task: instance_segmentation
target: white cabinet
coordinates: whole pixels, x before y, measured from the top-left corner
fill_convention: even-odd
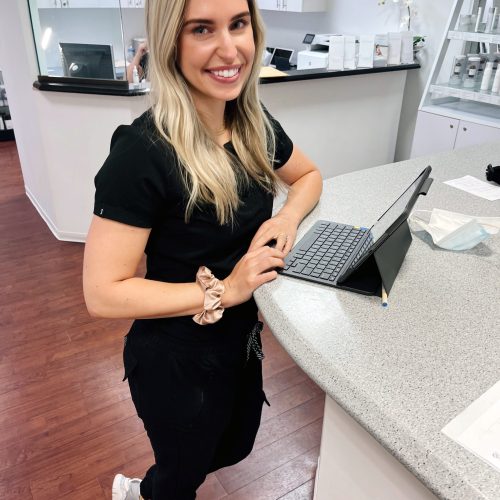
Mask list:
[[[120,0],[38,0],[37,3],[38,8],[120,8]],[[144,0],[133,0],[134,3],[139,2],[141,3],[140,7],[143,7]],[[129,6],[124,3],[130,0],[121,0],[124,7]]]
[[[127,8],[141,8],[145,7],[145,0],[121,0],[122,6],[122,7]]]
[[[477,123],[439,115],[419,110],[411,154],[412,158],[423,156],[432,155],[438,153],[480,144],[497,140],[500,141],[500,128]]]
[[[493,63],[496,70],[500,71],[499,57],[495,54],[500,43],[500,33],[477,33],[474,27],[467,28],[459,24],[459,14],[476,14],[480,9],[484,13],[496,7],[500,10],[500,0],[455,0],[445,35],[435,61],[420,104],[411,155],[413,157],[479,144],[500,139],[500,95],[490,91],[481,91],[477,88],[464,88],[460,85],[449,85],[448,81],[453,68],[454,56],[482,53]]]
[[[291,12],[320,12],[327,11],[327,0],[258,0],[258,5],[261,10],[269,10]]]
[[[418,114],[414,140],[412,146],[411,157],[431,155],[441,152],[453,150],[459,124],[459,120],[420,111]]]
[[[37,3],[38,8],[57,8],[61,7],[61,0],[38,0]]]
[[[487,142],[500,141],[500,128],[497,128],[465,121],[461,120],[459,124],[455,144],[455,149],[471,146]]]

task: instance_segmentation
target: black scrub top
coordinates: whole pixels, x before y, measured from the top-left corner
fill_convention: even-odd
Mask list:
[[[112,136],[110,154],[95,177],[95,215],[133,226],[152,229],[145,250],[147,258],[146,279],[175,283],[195,282],[198,269],[201,265],[207,266],[219,280],[229,275],[236,264],[247,251],[251,241],[261,224],[272,216],[273,195],[252,180],[239,193],[241,202],[232,223],[222,225],[218,222],[213,206],[205,205],[196,207],[187,223],[185,219],[187,196],[183,181],[180,175],[178,158],[172,147],[161,140],[155,127],[150,111],[146,111],[129,126],[119,126]],[[226,309],[221,320],[213,324],[201,326],[194,322],[191,316],[168,318],[135,320],[131,331],[156,332],[181,341],[209,342],[248,333],[257,319],[257,308],[253,298],[243,304]],[[273,125],[276,140],[275,169],[285,164],[292,154],[293,144],[278,122],[268,115]],[[223,146],[235,156],[234,150],[230,142]]]

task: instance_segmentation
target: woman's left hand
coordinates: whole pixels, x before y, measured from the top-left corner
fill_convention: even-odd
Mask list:
[[[264,246],[274,239],[275,243],[275,248],[284,252],[285,256],[291,250],[296,238],[298,224],[286,215],[282,215],[278,213],[278,214],[262,224],[253,238],[248,251],[252,251]]]

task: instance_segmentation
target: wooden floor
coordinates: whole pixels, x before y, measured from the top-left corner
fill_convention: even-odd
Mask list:
[[[93,320],[87,315],[81,291],[82,244],[62,242],[56,240],[25,195],[15,142],[0,142],[0,500],[111,499],[111,481],[117,472],[141,477],[152,461],[152,454],[141,422],[135,414],[126,383],[122,383],[122,338],[128,327],[128,321]],[[264,406],[263,420],[252,454],[243,462],[210,475],[200,488],[198,498],[203,500],[234,499],[311,499],[319,447],[325,394],[295,365],[266,328],[263,338],[266,357],[264,364],[265,388],[272,407]]]

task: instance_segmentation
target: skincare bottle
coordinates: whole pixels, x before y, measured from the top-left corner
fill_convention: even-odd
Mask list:
[[[466,71],[464,75],[463,87],[469,89],[474,89],[476,83],[478,71],[480,63],[480,56],[469,56],[467,63]]]
[[[478,11],[476,21],[474,29],[475,32],[478,32],[479,30],[482,19],[483,13],[483,8],[479,6]]]
[[[449,81],[449,85],[455,86],[459,86],[461,85],[464,72],[467,58],[465,55],[457,55],[454,59],[453,68],[450,77]]]
[[[484,53],[477,54],[480,59],[480,62],[477,73],[476,78],[476,84],[475,86],[478,91],[481,87],[481,83],[483,78],[485,68],[488,61],[488,54]]]
[[[485,29],[485,33],[491,33],[493,28],[493,24],[498,10],[498,8],[494,7],[490,7],[488,11],[488,14]]]
[[[489,61],[491,62],[487,62],[484,72],[484,74],[481,83],[480,90],[484,92],[484,91],[488,91],[492,75],[493,69],[493,62]]]
[[[495,76],[493,83],[492,90],[491,92],[495,94],[498,94],[500,89],[500,68],[498,68],[496,73]]]
[[[135,88],[138,88],[140,83],[137,67],[137,66],[134,65],[133,72],[133,83]]]

